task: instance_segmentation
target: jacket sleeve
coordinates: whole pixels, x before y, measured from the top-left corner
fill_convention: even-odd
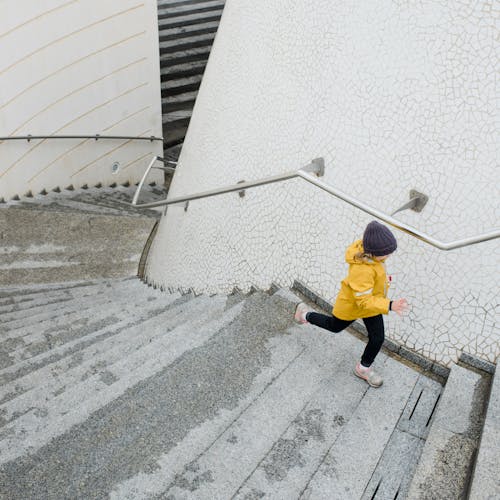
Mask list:
[[[353,266],[350,271],[347,281],[349,286],[352,290],[354,299],[358,308],[371,312],[375,315],[380,314],[388,314],[389,310],[390,300],[382,296],[373,296],[373,290],[375,283],[375,271],[366,266]]]

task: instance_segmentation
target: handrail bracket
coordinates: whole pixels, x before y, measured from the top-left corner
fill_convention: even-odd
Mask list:
[[[317,158],[310,161],[312,162],[301,169],[301,170],[305,172],[316,174],[317,177],[321,177],[324,176],[325,170],[325,163],[323,158]]]

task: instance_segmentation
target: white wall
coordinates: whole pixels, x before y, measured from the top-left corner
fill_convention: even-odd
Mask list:
[[[362,2],[233,0],[227,2],[170,193],[172,197],[295,169],[322,155],[326,161],[326,182],[389,214],[409,199],[409,190],[414,188],[430,196],[428,204],[420,215],[407,210],[396,217],[444,242],[492,230],[498,225],[498,137],[495,125],[495,56],[497,49],[495,21],[499,14],[492,2],[396,1]],[[147,272],[150,281],[166,287],[183,287],[205,292],[229,292],[234,285],[247,290],[252,285],[265,288],[272,282],[288,287],[296,278],[320,295],[333,301],[347,269],[343,261],[345,247],[360,236],[371,217],[299,180],[249,190],[244,198],[231,194],[191,203],[187,212],[180,206],[168,208],[152,250]],[[497,319],[499,240],[446,253],[398,232],[399,250],[388,262],[388,272],[393,275],[392,297],[407,296],[413,311],[404,319],[388,317],[388,336],[436,361],[448,364],[463,350],[493,362],[500,353],[500,336]]]
[[[162,131],[156,2],[152,0],[22,0],[1,0],[0,8],[0,136],[33,135],[91,135],[162,136]],[[162,142],[113,140],[83,140],[0,141],[0,197],[9,198],[17,194],[21,195],[30,190],[34,193],[60,186],[136,181],[140,177],[151,156],[162,153]],[[110,170],[114,162],[119,162],[120,169],[116,175]],[[157,173],[151,178],[161,179]]]

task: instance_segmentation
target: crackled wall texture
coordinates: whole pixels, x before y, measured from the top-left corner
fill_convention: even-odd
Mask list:
[[[491,230],[498,225],[498,135],[496,130],[495,83],[499,12],[494,2],[395,1],[365,2],[316,1],[313,8],[308,1],[227,1],[170,194],[176,196],[292,170],[321,155],[327,164],[324,181],[389,214],[408,200],[410,188],[428,194],[429,202],[420,214],[408,210],[397,215],[399,219],[445,242]],[[187,212],[182,205],[170,207],[162,222],[148,262],[148,281],[167,287],[192,288],[199,292],[229,292],[235,286],[247,290],[251,285],[266,288],[273,282],[288,287],[297,279],[321,296],[333,301],[346,271],[343,251],[357,237],[371,217],[298,179],[251,190],[241,199],[236,193],[190,203]],[[462,350],[493,362],[500,353],[500,335],[497,323],[499,240],[447,252],[440,251],[396,230],[400,248],[386,265],[393,278],[391,297],[408,297],[412,312],[402,320],[392,315],[387,318],[388,336],[435,361],[449,364]]]
[[[0,5],[0,136],[49,135],[75,135],[162,136],[162,127],[157,13],[156,0],[43,0],[1,0]],[[60,187],[133,182],[139,180],[152,156],[162,154],[162,142],[119,140],[53,140],[0,141],[0,198],[8,199],[16,195]],[[157,170],[152,175],[152,180],[162,180]],[[118,173],[114,173],[112,166],[116,161],[119,165]]]

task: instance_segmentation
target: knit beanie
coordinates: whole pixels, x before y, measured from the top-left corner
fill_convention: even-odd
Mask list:
[[[375,256],[381,256],[388,255],[395,251],[397,247],[397,242],[392,232],[385,226],[376,221],[372,221],[367,226],[363,235],[363,247],[365,252]]]

